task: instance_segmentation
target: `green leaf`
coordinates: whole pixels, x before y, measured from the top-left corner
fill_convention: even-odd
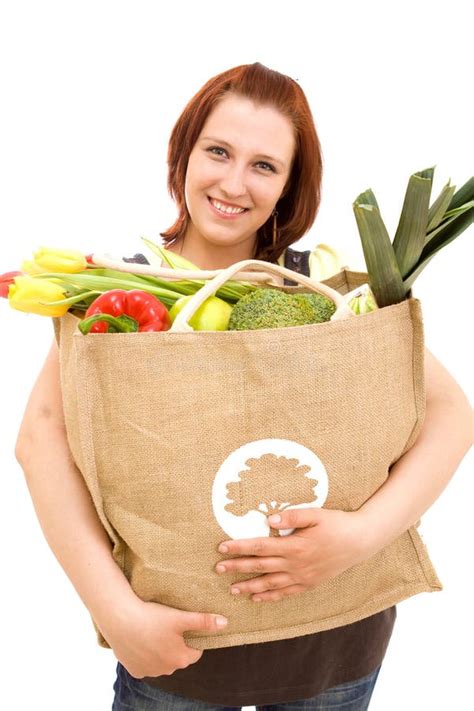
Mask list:
[[[447,184],[443,188],[439,196],[433,203],[429,209],[427,231],[428,232],[436,228],[440,224],[444,217],[456,188],[455,186],[450,186],[450,179]]]
[[[449,225],[450,225],[455,218],[470,210],[474,205],[474,200],[473,200],[460,207],[445,213],[445,217],[438,227],[430,232],[426,235],[425,248],[432,240],[434,238],[443,233],[443,230]]]
[[[141,283],[146,284],[148,280],[149,275],[137,274],[133,272],[110,269],[111,268],[93,268],[81,273],[97,277],[103,276],[118,279],[125,279],[129,281],[132,280],[137,283],[137,289]]]
[[[184,269],[197,271],[201,271],[199,267],[195,265],[186,259],[160,246],[153,243],[146,238],[140,237],[154,253],[160,256],[171,268],[178,269]],[[231,303],[235,303],[245,294],[257,288],[250,283],[231,280],[217,290],[216,295]],[[194,293],[199,288],[204,285],[207,281],[195,280],[179,282],[182,287],[182,293],[187,294]]]
[[[369,283],[379,307],[397,303],[405,299],[406,292],[391,241],[378,209],[374,204],[359,204],[355,201],[353,207],[360,235],[369,278]]]
[[[162,258],[162,260],[168,264],[168,266],[174,269],[181,269],[198,270],[199,268],[185,258],[170,251],[160,246],[153,243],[145,237],[141,237],[150,250]]]
[[[424,178],[428,179],[432,182],[434,174],[435,168],[436,166],[429,167],[431,168],[421,170],[414,174],[415,175]]]
[[[393,247],[402,277],[407,275],[417,263],[424,246],[427,228],[430,197],[434,167],[414,174],[409,178],[399,222],[393,242]]]
[[[470,200],[469,202],[465,203],[460,206],[453,209],[449,209],[445,214],[445,217],[448,218],[460,214],[471,207],[473,204],[474,206],[474,200]]]
[[[69,285],[83,287],[87,290],[94,289],[105,291],[116,289],[122,289],[127,290],[144,288],[143,280],[138,281],[132,277],[134,276],[125,272],[118,272],[123,276],[120,278],[114,278],[106,276],[93,276],[88,270],[83,272],[74,274],[68,273],[57,273],[41,274],[35,275],[35,278],[54,278],[64,284]],[[145,290],[154,294],[160,298],[163,296],[176,297],[177,292],[167,287],[171,286],[172,282],[161,282],[157,278],[156,286],[148,283]],[[160,282],[165,286],[159,286]]]
[[[448,211],[449,210],[455,209],[461,206],[465,203],[470,201],[474,199],[474,177],[471,177],[454,195],[448,207]]]
[[[83,292],[78,295],[71,296],[71,297],[60,300],[48,302],[51,306],[59,305],[63,305],[70,304],[71,305],[79,303],[85,299],[93,295],[98,295],[104,292],[100,291],[86,291],[88,292]]]
[[[473,224],[474,220],[474,207],[470,207],[468,210],[451,218],[448,224],[444,225],[442,230],[439,230],[437,235],[427,244],[423,250],[418,263],[411,273],[404,278],[404,285],[407,290],[411,288],[411,286],[417,277],[426,266],[435,254],[452,241],[460,234]]]
[[[379,207],[375,195],[371,189],[367,189],[367,190],[359,194],[355,200],[353,204],[362,205],[371,205],[375,207],[379,210]]]

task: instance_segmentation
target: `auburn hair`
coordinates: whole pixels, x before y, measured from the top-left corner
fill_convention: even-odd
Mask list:
[[[320,205],[322,174],[322,151],[309,105],[303,91],[295,80],[257,62],[232,68],[217,75],[206,82],[185,107],[172,130],[168,147],[168,191],[177,205],[179,213],[176,221],[169,229],[161,233],[165,248],[185,235],[190,219],[185,200],[185,177],[190,154],[209,115],[220,100],[228,93],[248,98],[258,105],[270,106],[278,110],[293,123],[295,134],[295,153],[290,175],[282,195],[276,205],[278,235],[275,245],[272,244],[273,217],[269,218],[257,231],[254,258],[276,262],[285,249],[304,235],[314,222]]]

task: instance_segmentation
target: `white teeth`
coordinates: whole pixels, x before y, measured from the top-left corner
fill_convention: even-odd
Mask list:
[[[223,205],[217,201],[213,200],[211,200],[212,204],[219,210],[222,212],[229,214],[234,214],[241,213],[245,211],[245,208],[236,208],[228,207]]]

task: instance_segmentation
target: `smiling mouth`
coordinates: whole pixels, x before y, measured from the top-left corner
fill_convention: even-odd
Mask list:
[[[234,205],[227,205],[224,203],[211,197],[212,196],[207,196],[209,202],[215,210],[216,210],[221,214],[231,216],[242,215],[250,209]],[[217,203],[225,208],[225,210],[220,209],[215,203]]]

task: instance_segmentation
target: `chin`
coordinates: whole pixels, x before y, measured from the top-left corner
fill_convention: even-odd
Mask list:
[[[218,246],[230,246],[238,244],[246,238],[241,235],[235,235],[225,234],[225,230],[217,229],[213,225],[213,229],[207,229],[204,225],[203,229],[197,228],[201,235],[205,235],[202,239],[206,242]]]
[[[207,242],[217,247],[230,247],[237,246],[243,240],[239,240],[238,238],[230,240],[230,239],[223,237],[218,238],[218,237],[214,238],[210,236],[207,236],[206,239]]]

